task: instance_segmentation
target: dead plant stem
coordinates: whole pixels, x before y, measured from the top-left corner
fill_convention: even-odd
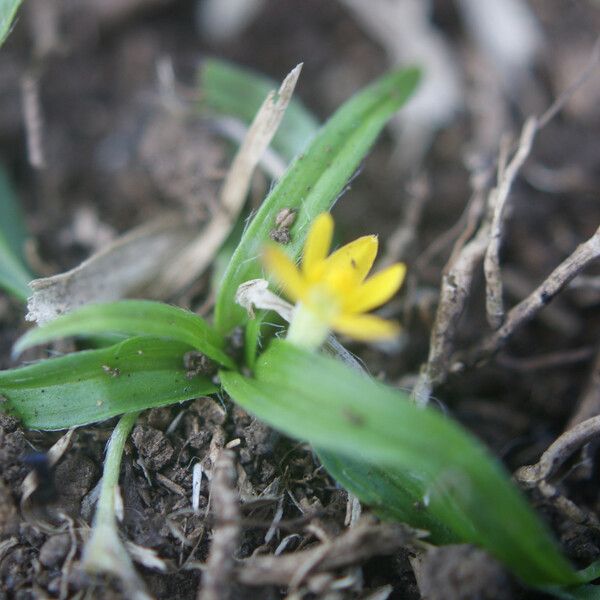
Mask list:
[[[212,508],[215,519],[215,523],[209,556],[202,579],[202,585],[198,594],[198,600],[226,600],[231,597],[231,582],[234,565],[234,555],[237,549],[240,532],[241,518],[238,495],[236,487],[237,475],[234,452],[227,449],[222,449],[215,463],[210,494]]]
[[[489,358],[505,345],[507,341],[517,329],[535,317],[537,313],[553,299],[573,279],[594,260],[600,257],[600,226],[591,238],[582,244],[551,273],[531,294],[509,311],[503,325],[479,345],[468,353],[463,363],[468,366]],[[454,361],[454,367],[460,366]]]

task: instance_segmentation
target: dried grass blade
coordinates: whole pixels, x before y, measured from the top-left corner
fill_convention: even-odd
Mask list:
[[[157,283],[157,290],[183,290],[206,269],[229,234],[240,214],[249,188],[252,176],[261,158],[271,142],[282,120],[293,93],[302,68],[300,63],[286,76],[277,93],[270,92],[260,108],[237,153],[227,174],[220,196],[220,204],[218,210],[208,225],[180,254],[176,259],[177,268],[164,273]]]
[[[30,283],[34,295],[29,299],[27,319],[42,324],[83,305],[94,302],[106,302],[121,299],[145,288],[162,269],[173,264],[173,257],[192,236],[192,228],[185,224],[182,216],[170,215],[134,229],[85,261],[77,267],[59,275],[35,280]]]

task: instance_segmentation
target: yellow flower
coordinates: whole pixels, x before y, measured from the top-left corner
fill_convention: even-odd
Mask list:
[[[267,246],[262,257],[267,269],[282,287],[285,295],[296,303],[288,337],[292,341],[304,346],[317,347],[325,340],[330,329],[361,341],[374,341],[394,338],[399,332],[399,324],[366,313],[380,306],[394,296],[402,283],[406,269],[405,264],[397,263],[367,279],[378,251],[378,239],[373,235],[362,237],[342,247],[328,256],[332,240],[334,223],[330,213],[322,213],[315,220],[306,238],[300,269],[278,246]]]

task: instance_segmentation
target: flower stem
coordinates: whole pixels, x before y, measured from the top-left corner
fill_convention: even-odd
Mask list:
[[[102,525],[116,526],[115,507],[115,494],[119,479],[123,452],[125,443],[137,419],[139,412],[134,412],[123,415],[116,426],[108,442],[105,459],[99,499],[95,516],[94,527]]]
[[[139,412],[124,414],[114,429],[107,446],[99,497],[91,535],[86,544],[83,553],[83,564],[86,570],[93,573],[108,572],[120,578],[129,595],[136,600],[145,600],[150,598],[145,589],[144,583],[136,572],[131,559],[119,536],[115,511],[115,498],[119,480],[120,470],[125,443],[137,419]]]
[[[294,345],[310,350],[316,350],[324,343],[329,334],[329,329],[326,323],[319,319],[315,313],[305,307],[302,303],[298,303],[294,309],[290,325],[286,339]]]

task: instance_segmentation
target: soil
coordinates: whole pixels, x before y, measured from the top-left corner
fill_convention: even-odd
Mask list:
[[[27,0],[12,34],[0,52],[0,160],[12,174],[31,234],[30,259],[41,276],[66,271],[119,234],[173,207],[197,217],[210,207],[228,163],[227,147],[202,120],[171,120],[161,104],[155,66],[169,57],[183,98],[194,98],[196,69],[206,55],[224,57],[280,80],[297,62],[305,62],[297,94],[320,119],[325,119],[345,98],[390,67],[384,46],[369,36],[359,19],[334,0],[267,0],[254,21],[227,41],[212,41],[198,28],[198,0],[59,1]],[[206,477],[202,481],[198,511],[191,510],[193,464],[213,468],[214,448],[229,443],[234,453],[241,510],[236,560],[278,552],[299,553],[344,533],[348,499],[322,469],[309,447],[281,436],[250,417],[228,399],[201,398],[183,405],[151,410],[141,415],[127,444],[121,475],[124,538],[158,556],[165,570],[136,565],[153,597],[180,600],[196,598],[214,529]],[[565,429],[587,396],[587,417],[600,414],[598,386],[599,286],[590,284],[566,289],[530,322],[519,328],[499,354],[487,361],[451,375],[434,390],[437,403],[483,440],[511,471],[536,460]],[[395,130],[386,131],[334,212],[345,239],[378,231],[383,247],[409,216],[406,199],[414,197],[414,172],[426,181],[420,212],[401,257],[412,268],[411,281],[387,314],[404,320],[403,346],[392,351],[349,344],[374,374],[400,386],[410,386],[427,356],[442,274],[451,246],[431,255],[428,249],[458,221],[470,195],[469,166],[474,157],[494,164],[499,138],[482,150],[474,143],[486,118],[496,118],[494,102],[483,110],[472,100],[437,132],[419,167],[398,169]],[[0,598],[125,598],[118,582],[86,575],[80,567],[81,550],[92,520],[104,449],[115,421],[78,429],[57,466],[49,467],[42,456],[61,435],[24,430],[13,419],[0,415]],[[598,227],[600,83],[597,75],[571,97],[562,111],[539,132],[531,157],[513,186],[501,256],[507,305],[517,304]],[[416,559],[409,544],[384,557],[374,552],[353,565],[308,577],[295,586],[229,581],[231,598],[411,599],[540,598],[544,595],[525,589],[485,552],[464,546],[434,549]],[[592,0],[528,0],[546,40],[533,67],[494,98],[503,116],[501,133],[517,134],[526,116],[541,113],[584,69],[600,25],[600,10]],[[600,531],[567,518],[549,497],[530,490],[530,500],[553,528],[568,556],[580,567],[600,557]],[[477,48],[462,23],[457,2],[438,0],[433,3],[434,22],[454,48],[470,94],[477,88]],[[560,482],[560,492],[588,514],[600,509],[596,454],[588,448],[586,469],[577,456]],[[478,269],[455,343],[457,351],[473,347],[489,329],[485,321],[483,269]],[[23,306],[0,293],[0,368],[14,367],[10,347],[26,329]],[[24,125],[23,76],[36,78],[42,119],[27,141]],[[206,278],[179,302],[196,310],[207,297]],[[21,506],[22,482],[34,470],[39,485],[25,508]],[[31,165],[36,146],[42,151],[44,167]],[[598,275],[598,265],[591,266],[584,275]]]

